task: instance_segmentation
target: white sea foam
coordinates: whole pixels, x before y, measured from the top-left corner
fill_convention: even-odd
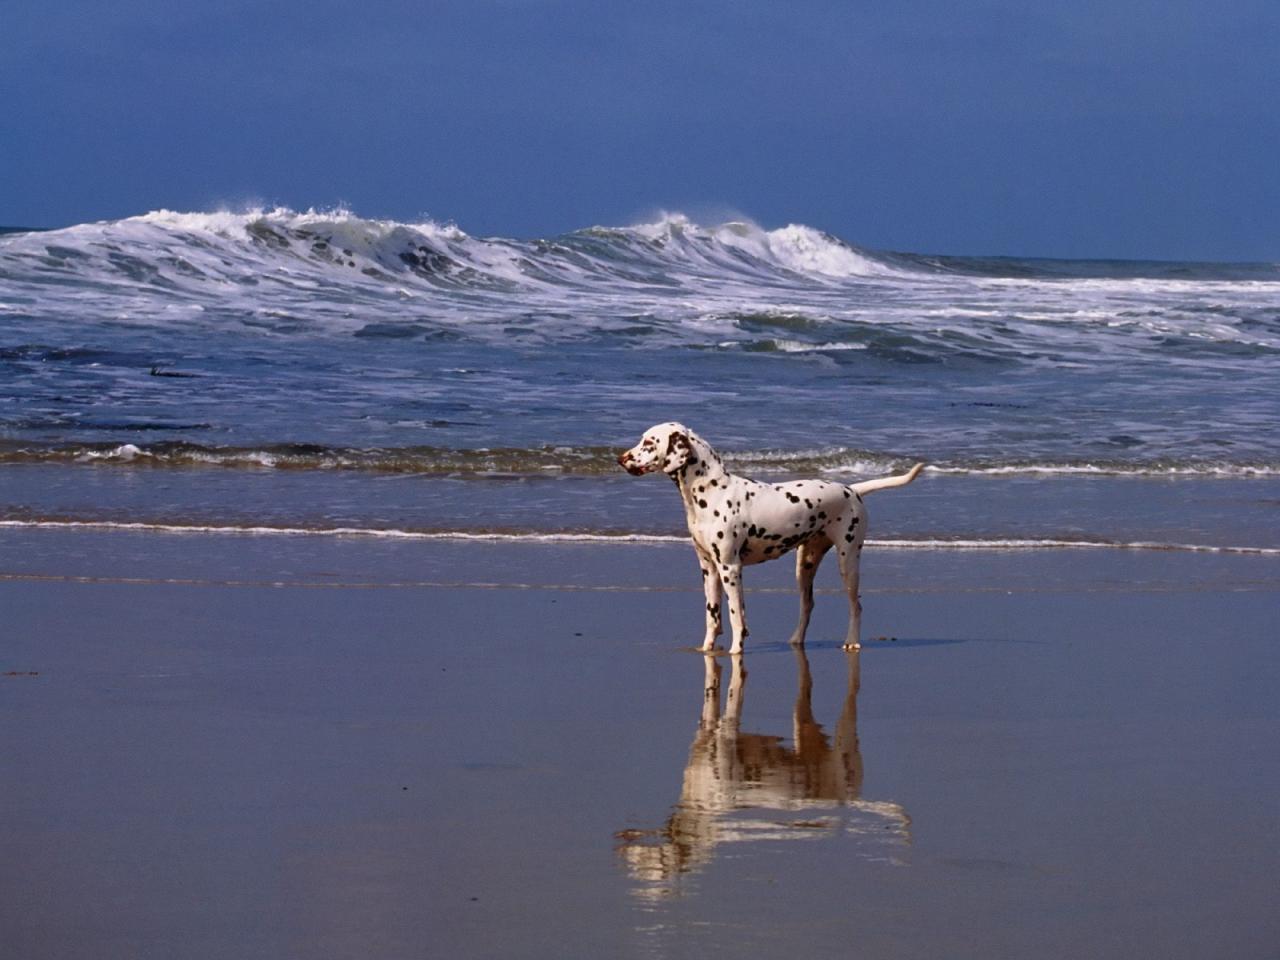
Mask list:
[[[111,461],[118,462],[132,462],[141,457],[150,457],[150,453],[131,443],[126,443],[107,450],[85,450],[76,456],[77,461],[86,463]]]
[[[824,343],[811,343],[802,341],[782,339],[772,341],[778,351],[789,353],[806,353],[855,350],[866,350],[868,345],[859,343],[842,343],[838,342]]]
[[[767,234],[769,251],[777,261],[802,274],[816,274],[833,277],[904,276],[906,271],[894,269],[859,252],[831,236],[806,226],[793,224]]]

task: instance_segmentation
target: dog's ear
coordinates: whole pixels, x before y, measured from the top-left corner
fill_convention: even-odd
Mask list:
[[[684,433],[676,431],[671,434],[668,440],[668,445],[662,467],[663,472],[672,476],[690,461],[692,454],[692,445],[688,436]]]

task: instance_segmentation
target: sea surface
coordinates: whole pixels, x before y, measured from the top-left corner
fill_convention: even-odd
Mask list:
[[[769,230],[750,223],[698,224],[677,213],[628,227],[594,227],[543,239],[478,238],[451,224],[367,220],[347,211],[156,212],[117,221],[0,234],[0,524],[405,537],[629,538],[643,543],[681,537],[684,516],[669,482],[625,476],[613,459],[654,422],[682,420],[724,453],[735,470],[765,479],[818,475],[851,481],[930,464],[916,484],[872,499],[870,543],[886,547],[1195,549],[1280,555],[1280,265],[946,257],[868,250],[802,224]]]

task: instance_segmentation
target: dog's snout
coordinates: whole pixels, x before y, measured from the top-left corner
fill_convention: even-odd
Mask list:
[[[631,475],[636,476],[641,475],[646,471],[632,462],[632,454],[630,450],[624,452],[617,457],[618,464]]]

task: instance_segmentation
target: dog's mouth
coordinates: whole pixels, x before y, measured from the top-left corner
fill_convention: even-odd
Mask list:
[[[637,465],[631,461],[625,452],[617,458],[617,462],[632,476],[639,476],[643,475],[647,472],[645,468]]]

